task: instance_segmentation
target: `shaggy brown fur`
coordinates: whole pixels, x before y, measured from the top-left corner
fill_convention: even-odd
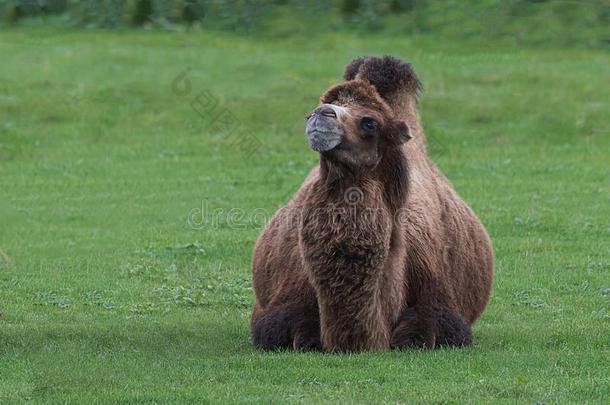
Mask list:
[[[476,216],[454,191],[450,183],[427,157],[423,132],[416,109],[416,98],[421,86],[411,66],[391,57],[355,59],[346,68],[344,82],[328,90],[321,98],[322,104],[340,106],[350,113],[340,120],[345,132],[343,146],[321,154],[320,165],[314,168],[292,200],[273,217],[256,244],[253,259],[253,284],[256,297],[251,326],[254,345],[264,349],[291,347],[297,349],[320,349],[332,351],[384,350],[409,346],[433,348],[440,345],[463,346],[472,342],[470,327],[484,310],[490,294],[493,274],[493,253],[488,235]],[[364,117],[372,117],[379,122],[379,132],[373,137],[363,135],[358,125]]]

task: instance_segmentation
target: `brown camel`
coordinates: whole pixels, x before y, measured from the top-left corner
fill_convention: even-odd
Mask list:
[[[320,153],[320,164],[313,169],[291,201],[274,215],[256,244],[253,257],[253,286],[256,297],[251,324],[253,344],[262,349],[292,348],[301,350],[356,351],[409,347],[465,346],[472,342],[471,326],[484,310],[491,293],[494,261],[491,241],[476,215],[456,193],[450,183],[427,156],[424,135],[416,107],[420,83],[410,65],[392,57],[355,59],[346,68],[343,82],[329,89],[321,98],[321,103],[308,118],[306,132],[310,147]]]

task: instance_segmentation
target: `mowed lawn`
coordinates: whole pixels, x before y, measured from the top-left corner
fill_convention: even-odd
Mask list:
[[[499,44],[453,43],[446,39],[371,37],[331,34],[299,39],[274,40],[200,32],[174,33],[136,31],[56,31],[37,27],[0,31],[0,402],[134,403],[139,402],[260,402],[575,403],[606,403],[610,397],[610,88],[610,54],[601,50],[526,48]],[[492,301],[474,329],[476,344],[466,349],[334,355],[311,353],[266,353],[253,350],[249,337],[249,317],[253,296],[250,280],[250,255],[263,221],[288,199],[317,160],[303,136],[304,117],[327,87],[339,81],[345,64],[358,55],[387,53],[412,61],[425,86],[419,107],[434,159],[488,228],[495,246],[497,269]]]

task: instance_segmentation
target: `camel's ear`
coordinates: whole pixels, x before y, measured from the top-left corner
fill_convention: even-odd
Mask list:
[[[398,145],[402,144],[413,138],[407,125],[404,121],[397,121],[394,125],[393,134],[393,139]]]

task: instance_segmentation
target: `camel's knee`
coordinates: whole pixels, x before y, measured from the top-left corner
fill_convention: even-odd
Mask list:
[[[320,336],[320,327],[318,311],[314,308],[301,308],[297,310],[293,308],[282,307],[275,310],[267,312],[253,318],[251,331],[253,343],[256,347],[265,350],[272,350],[286,348],[292,348],[305,351],[316,350],[322,350],[322,346]]]
[[[393,330],[390,345],[391,348],[415,347],[433,349],[436,345],[436,329],[434,319],[426,309],[413,306],[407,309],[402,314]]]
[[[252,320],[251,333],[254,346],[263,350],[273,350],[290,347],[292,345],[290,329],[290,324],[286,312],[280,311],[272,311],[260,315]]]
[[[460,314],[447,310],[441,310],[415,306],[407,309],[400,317],[392,333],[391,348],[412,347],[418,347],[431,349],[436,347],[445,346],[450,346],[459,347],[466,346],[472,343],[473,339],[470,326]]]
[[[437,317],[437,323],[438,331],[437,344],[441,346],[453,346],[457,347],[468,346],[473,342],[473,338],[470,325],[468,323],[462,316],[456,313],[447,311],[439,311]]]

